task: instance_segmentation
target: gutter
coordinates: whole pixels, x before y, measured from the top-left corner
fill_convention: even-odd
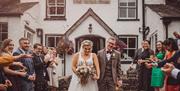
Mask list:
[[[1,12],[0,11],[0,16],[12,16],[19,17],[20,16],[24,14],[22,13],[7,13],[3,12],[5,13]]]

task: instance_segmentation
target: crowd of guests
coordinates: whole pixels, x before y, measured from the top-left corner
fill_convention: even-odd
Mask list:
[[[50,91],[56,91],[56,90],[58,86],[58,75],[56,69],[57,71],[58,62],[59,62],[57,53],[55,48],[48,48],[38,43],[33,44],[33,48],[30,47],[30,41],[26,38],[20,38],[19,41],[19,46],[15,51],[14,48],[14,41],[11,39],[5,39],[2,44],[2,46],[0,50],[0,91]]]
[[[178,36],[177,38],[178,39],[169,38],[163,41],[158,41],[156,44],[156,48],[154,52],[151,48],[150,50],[150,42],[147,40],[142,41],[142,48],[141,48],[136,51],[133,63],[137,63],[136,70],[137,68],[138,76],[138,91],[180,91],[180,80],[177,80],[178,72],[180,77],[180,70],[179,72],[180,66],[180,50],[178,47],[178,43],[176,42],[180,40]],[[151,85],[152,77],[152,71],[153,67],[159,68],[166,73],[164,79],[163,87],[156,87]],[[175,69],[176,71],[177,72],[173,72]],[[175,74],[175,75],[171,75],[173,74]],[[172,72],[172,74],[170,73]]]

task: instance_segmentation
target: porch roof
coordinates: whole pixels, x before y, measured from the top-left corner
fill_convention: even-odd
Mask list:
[[[5,0],[0,0],[0,16],[18,16],[23,14],[23,12],[25,12],[27,10],[31,8],[39,2],[33,2],[21,3],[20,4],[18,0],[7,0],[3,1]]]
[[[77,27],[83,23],[87,18],[91,16],[91,17],[99,23],[105,30],[106,31],[112,36],[118,37],[117,36],[117,34],[103,21],[90,7],[87,12],[78,19],[68,30],[68,31],[65,32],[65,35],[68,36],[74,31],[75,31]]]
[[[180,9],[177,8],[173,6],[161,4],[147,4],[146,6],[153,10],[155,12],[163,18],[180,18]]]

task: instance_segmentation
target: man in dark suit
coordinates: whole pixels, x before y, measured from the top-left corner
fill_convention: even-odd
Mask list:
[[[98,59],[100,67],[100,77],[98,81],[98,85],[99,91],[115,91],[115,86],[120,85],[120,72],[121,70],[120,66],[121,68],[120,61],[120,52],[117,51],[113,49],[115,45],[116,41],[115,38],[112,37],[107,40],[106,47],[103,49],[99,51],[98,52]]]
[[[41,44],[37,43],[35,43],[33,49],[34,47],[33,55],[33,59],[32,57],[33,61],[35,70],[36,78],[35,82],[34,80],[35,86],[35,91],[48,91],[48,85],[47,80],[48,82],[49,78],[47,71],[47,66],[45,65],[47,65],[44,60],[44,58],[42,54],[42,49],[43,49]]]

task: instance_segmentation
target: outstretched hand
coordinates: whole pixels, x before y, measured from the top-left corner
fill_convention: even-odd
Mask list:
[[[165,66],[161,68],[162,71],[168,74],[172,72],[171,71],[175,68],[173,64],[169,63],[167,63],[164,65]]]
[[[17,56],[13,56],[15,60],[21,58],[32,58],[33,57],[32,54],[21,54]]]
[[[21,54],[20,57],[23,58],[32,58],[33,57],[32,54]]]

